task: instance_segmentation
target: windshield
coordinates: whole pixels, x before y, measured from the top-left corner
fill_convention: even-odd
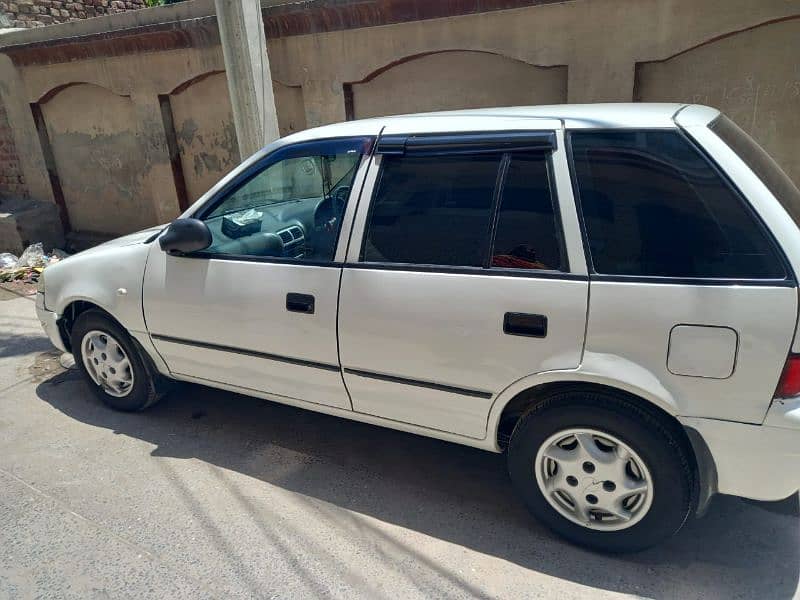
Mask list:
[[[789,214],[796,224],[800,228],[800,191],[794,183],[767,152],[759,145],[744,131],[728,118],[720,115],[709,128],[722,139],[750,168],[761,180]]]

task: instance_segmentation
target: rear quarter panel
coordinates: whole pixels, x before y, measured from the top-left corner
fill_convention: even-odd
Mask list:
[[[668,399],[678,415],[761,423],[768,408],[792,341],[794,321],[797,310],[797,292],[791,287],[684,285],[593,281],[590,285],[590,298],[586,345],[581,371],[616,370],[618,379],[629,380],[640,369],[651,376],[648,382],[639,375],[635,377],[656,396]],[[667,364],[671,330],[677,325],[698,325],[731,328],[738,334],[734,372],[726,378],[679,375],[670,372]],[[704,357],[698,356],[697,360],[702,364]]]
[[[676,121],[712,157],[746,198],[770,231],[782,249],[793,271],[795,280],[800,272],[800,230],[781,204],[773,195],[769,189],[734,151],[701,121],[707,121],[720,113],[709,113],[707,107],[690,107],[678,114]],[[800,353],[800,336],[798,330],[799,324],[796,312],[789,322],[784,322],[783,326],[790,329],[793,333],[792,352]]]

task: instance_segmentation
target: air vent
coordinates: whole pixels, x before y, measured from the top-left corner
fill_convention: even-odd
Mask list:
[[[295,240],[304,238],[303,230],[296,226],[294,227],[290,227],[289,230],[294,238]]]
[[[278,232],[278,234],[284,244],[291,243],[293,239],[293,237],[289,230],[285,230]]]

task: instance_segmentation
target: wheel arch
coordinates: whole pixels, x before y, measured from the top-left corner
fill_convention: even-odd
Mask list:
[[[71,331],[76,319],[82,314],[90,310],[94,310],[109,318],[121,329],[126,332],[148,367],[153,374],[158,374],[163,380],[170,379],[169,369],[153,346],[148,333],[134,331],[130,329],[108,309],[91,300],[81,298],[77,298],[69,301],[64,308],[61,317],[58,321],[59,333],[68,352],[72,352],[71,341]]]
[[[94,301],[84,298],[73,298],[68,301],[61,312],[61,316],[58,322],[58,326],[62,341],[67,350],[71,352],[71,332],[75,322],[80,315],[90,310],[97,310],[112,320],[123,329],[128,329],[108,310]]]
[[[696,513],[699,517],[704,513],[712,496],[716,493],[717,474],[713,458],[701,437],[694,431],[683,426],[678,417],[677,408],[675,404],[664,399],[657,399],[653,396],[632,385],[593,377],[576,377],[574,372],[567,375],[542,381],[531,382],[520,389],[515,388],[512,394],[501,394],[493,407],[490,417],[489,442],[494,444],[497,451],[505,450],[515,427],[522,415],[543,399],[557,392],[605,392],[621,397],[656,416],[671,426],[675,433],[683,442],[691,457],[697,478],[698,487]]]
[[[495,450],[502,451],[503,447],[497,443],[501,425],[507,426],[508,417],[524,405],[528,406],[542,395],[560,387],[580,385],[622,394],[645,407],[653,407],[676,422],[679,414],[678,403],[669,391],[661,383],[656,376],[641,366],[619,357],[598,359],[587,354],[584,364],[578,369],[572,370],[550,371],[530,375],[517,380],[498,394],[490,410],[487,423],[487,441],[496,445]]]
[[[609,382],[580,378],[560,379],[541,382],[522,389],[502,403],[502,407],[494,420],[494,424],[490,432],[500,450],[504,449],[518,419],[531,407],[547,396],[557,392],[573,392],[577,393],[593,391],[610,393],[622,397],[646,410],[656,413],[661,417],[680,426],[676,412],[664,408],[663,403],[654,401],[632,391],[625,386],[615,385]],[[493,407],[493,413],[497,411],[497,407]]]

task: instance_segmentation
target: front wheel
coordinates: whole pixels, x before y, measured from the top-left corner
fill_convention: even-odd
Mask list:
[[[678,430],[664,418],[614,394],[592,391],[552,394],[522,416],[513,433],[508,452],[509,468],[512,482],[533,514],[549,527],[572,542],[598,550],[621,552],[639,550],[653,545],[677,532],[688,518],[693,506],[695,480],[691,455]]]
[[[72,328],[71,337],[71,345],[76,364],[98,398],[112,409],[131,412],[143,410],[158,401],[162,395],[157,375],[147,364],[131,338],[116,322],[98,310],[89,310],[79,315]]]

